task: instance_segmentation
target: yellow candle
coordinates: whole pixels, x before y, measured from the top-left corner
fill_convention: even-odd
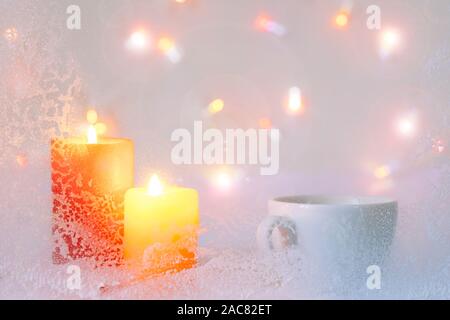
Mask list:
[[[124,202],[124,252],[126,260],[140,263],[144,262],[147,267],[155,270],[182,269],[192,266],[196,262],[197,234],[199,222],[198,193],[194,189],[174,187],[164,188],[157,177],[153,175],[148,188],[133,188],[127,191]]]

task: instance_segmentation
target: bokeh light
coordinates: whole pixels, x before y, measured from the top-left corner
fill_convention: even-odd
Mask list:
[[[401,36],[399,32],[397,30],[393,29],[386,29],[381,32],[380,39],[380,52],[383,57],[386,57],[392,54],[397,51],[400,46],[401,42]]]
[[[385,165],[377,167],[374,171],[374,176],[378,179],[383,179],[388,178],[391,174],[391,170],[389,166]]]
[[[160,51],[173,63],[178,63],[181,59],[182,58],[180,50],[177,47],[173,39],[169,37],[161,37],[158,41],[157,46]]]
[[[134,31],[129,37],[126,42],[126,48],[131,51],[135,53],[143,53],[147,52],[150,47],[150,37],[147,31],[143,29],[139,29],[139,30]]]
[[[286,32],[286,28],[281,24],[273,20],[268,15],[264,14],[262,14],[257,17],[255,21],[255,28],[260,31],[263,32],[268,32],[278,36],[283,36]]]
[[[213,185],[217,190],[222,191],[229,191],[233,185],[233,178],[229,170],[220,169],[212,175],[212,179],[211,181]]]
[[[8,28],[4,31],[4,37],[7,41],[12,42],[14,42],[18,37],[18,32],[16,28],[12,27]]]
[[[258,119],[258,124],[260,128],[265,129],[271,129],[272,127],[272,122],[270,118],[265,117]]]
[[[400,136],[405,137],[413,137],[416,131],[416,121],[414,116],[410,115],[403,117],[399,119],[396,125],[397,131]]]
[[[290,113],[292,113],[296,114],[302,112],[303,110],[302,96],[301,91],[299,87],[294,86],[289,89],[288,100],[288,109]]]
[[[255,22],[255,26],[258,30],[263,31],[267,31],[269,25],[271,21],[269,17],[265,15],[261,15],[259,16],[258,16]]]
[[[16,156],[16,163],[21,167],[25,167],[27,165],[28,161],[26,156],[22,154],[20,154]]]
[[[349,22],[349,15],[347,12],[341,11],[343,12],[340,12],[336,15],[334,20],[335,24],[338,28],[343,28],[347,26]]]
[[[445,150],[445,145],[443,140],[441,139],[434,139],[433,142],[432,148],[435,153],[439,153],[439,154],[444,152]]]
[[[158,44],[158,49],[162,51],[165,54],[174,48],[175,45],[173,40],[167,37],[163,37],[159,39]]]
[[[221,99],[215,99],[210,103],[208,107],[208,111],[212,114],[214,114],[220,112],[224,109],[224,101]]]

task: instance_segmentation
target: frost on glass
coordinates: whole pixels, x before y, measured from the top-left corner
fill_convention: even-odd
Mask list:
[[[97,266],[112,266],[121,264],[123,253],[123,200],[126,189],[131,187],[132,177],[132,168],[123,168],[106,163],[109,158],[107,152],[113,153],[115,148],[120,150],[120,146],[108,145],[93,149],[89,145],[83,144],[70,143],[66,140],[57,139],[52,141],[51,150],[51,171],[53,202],[53,217],[52,230],[54,237],[53,262],[58,263],[64,263],[74,260],[86,258],[94,260]],[[117,186],[113,184],[111,174],[115,171],[126,171],[127,179]],[[111,166],[110,175],[99,175],[98,164],[102,167]]]

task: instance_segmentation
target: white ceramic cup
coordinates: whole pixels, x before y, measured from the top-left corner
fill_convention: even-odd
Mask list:
[[[394,236],[397,217],[397,202],[389,199],[378,197],[341,197],[319,196],[292,196],[276,198],[270,201],[268,205],[269,214],[258,227],[257,234],[257,240],[259,248],[271,250],[277,247],[291,247],[300,251],[302,256],[313,262],[319,272],[333,272],[343,276],[351,277],[356,274],[367,276],[366,271],[367,267],[373,265],[382,266],[388,254]],[[273,236],[278,228],[277,237]]]

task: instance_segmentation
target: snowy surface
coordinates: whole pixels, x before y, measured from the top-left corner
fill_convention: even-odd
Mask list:
[[[339,7],[341,1],[248,1],[238,8],[230,1],[196,1],[193,5],[180,8],[167,1],[115,1],[78,1],[82,7],[83,27],[80,32],[65,29],[65,9],[72,1],[0,0],[0,30],[15,26],[19,35],[13,43],[2,37],[0,45],[0,298],[108,299],[117,298],[247,299],[266,298],[282,299],[319,298],[427,298],[450,299],[450,153],[433,154],[433,139],[438,136],[448,143],[450,139],[450,51],[449,34],[450,8],[447,0],[409,1],[378,1],[388,22],[403,28],[408,45],[401,57],[390,62],[382,61],[373,52],[374,36],[364,29],[365,8],[371,1],[360,1],[353,7],[355,26],[346,34],[334,34],[326,23]],[[162,171],[174,181],[199,189],[203,232],[198,267],[178,273],[136,280],[127,271],[115,269],[94,269],[80,261],[82,285],[80,290],[68,290],[66,267],[51,264],[51,205],[49,159],[49,141],[51,137],[77,133],[88,104],[95,104],[115,135],[131,137],[136,143],[136,183],[143,184],[152,170]],[[382,290],[370,291],[365,288],[345,291],[345,284],[330,284],[312,276],[314,268],[295,252],[278,253],[273,256],[257,251],[255,241],[255,229],[266,214],[267,200],[279,195],[307,193],[388,194],[399,201],[399,220],[390,258],[383,271]],[[239,179],[228,193],[219,192],[208,181],[209,168],[200,167],[190,168],[170,165],[170,131],[181,126],[190,127],[204,104],[221,94],[234,106],[224,119],[211,119],[211,125],[252,127],[257,116],[270,115],[282,133],[280,174],[272,177],[260,177],[256,168],[236,168]],[[123,42],[134,21],[149,21],[155,32],[174,34],[184,48],[185,60],[178,65],[172,65],[155,54],[143,60],[131,58],[124,50]],[[389,133],[394,114],[406,105],[419,109],[422,121],[419,136],[405,144]],[[291,83],[301,83],[311,99],[311,112],[298,122],[281,113],[280,98]],[[267,10],[287,27],[288,33],[284,39],[256,33],[250,28],[253,20],[261,10]],[[391,182],[377,183],[366,169],[369,161],[393,163],[396,170]]]
[[[202,211],[203,225],[206,230],[202,237],[198,267],[178,273],[149,277],[136,281],[136,276],[124,270],[112,269],[92,269],[91,265],[80,262],[72,263],[81,267],[82,290],[68,290],[67,283],[69,276],[66,266],[52,266],[50,252],[47,219],[47,211],[41,211],[19,202],[8,210],[10,227],[3,230],[1,246],[2,256],[0,273],[2,298],[76,298],[99,299],[126,298],[165,299],[169,298],[192,299],[239,299],[278,298],[282,299],[319,298],[399,298],[403,299],[418,298],[450,298],[449,277],[449,217],[440,205],[448,206],[449,196],[437,195],[430,199],[421,199],[417,202],[437,205],[421,205],[401,206],[397,232],[389,261],[382,271],[382,290],[368,291],[364,282],[360,288],[348,291],[346,283],[325,283],[314,276],[314,268],[295,251],[281,252],[273,255],[260,252],[254,247],[254,232],[261,215],[225,209],[225,213],[229,212],[228,219],[234,219],[234,223],[221,228],[224,222],[212,213]],[[433,183],[445,183],[437,177],[434,182],[424,185],[409,180],[406,189],[415,194],[433,187]],[[286,176],[282,182],[290,182]],[[250,195],[254,188],[244,194]],[[399,195],[400,203],[404,203]],[[39,205],[45,207],[45,202]]]

